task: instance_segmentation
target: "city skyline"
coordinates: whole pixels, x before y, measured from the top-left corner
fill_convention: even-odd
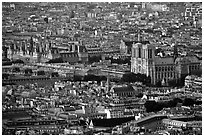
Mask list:
[[[6,2],[2,2],[2,135],[118,135],[202,135],[202,2],[118,2]]]

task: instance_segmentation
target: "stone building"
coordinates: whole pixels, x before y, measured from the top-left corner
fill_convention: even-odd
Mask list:
[[[146,43],[142,42],[138,42],[138,43],[133,44],[131,60],[131,72],[136,73],[141,73],[151,77],[151,83],[156,85],[159,81],[160,82],[165,85],[167,85],[170,80],[177,80],[181,78],[183,76],[190,74],[194,71],[198,71],[201,70],[201,60],[200,60],[195,56],[182,56],[184,57],[178,56],[175,52],[174,55],[176,56],[168,56],[164,57],[156,56],[155,53],[156,46],[147,42]],[[176,51],[175,49],[174,52]]]

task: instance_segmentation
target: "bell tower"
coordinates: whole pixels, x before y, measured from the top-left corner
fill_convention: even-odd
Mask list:
[[[140,41],[140,42],[133,44],[132,50],[131,63],[131,72],[136,73],[146,74],[146,76],[150,76],[151,78],[151,83],[154,84],[155,82],[155,65],[154,61],[155,53],[155,47],[148,42],[150,41]]]

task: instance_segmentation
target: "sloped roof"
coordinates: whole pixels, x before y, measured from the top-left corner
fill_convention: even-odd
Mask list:
[[[114,87],[113,89],[115,93],[124,92],[135,91],[133,87],[129,85],[129,86],[118,87]]]
[[[172,57],[156,57],[155,59],[155,63],[156,65],[163,64],[174,64],[174,58]]]
[[[64,109],[64,111],[75,111],[75,108],[73,107],[65,106]]]
[[[133,41],[124,41],[125,45],[128,46],[133,46],[131,45],[135,42]]]
[[[180,57],[176,58],[175,62],[186,63],[197,63],[201,61],[195,56],[186,56],[184,57]]]

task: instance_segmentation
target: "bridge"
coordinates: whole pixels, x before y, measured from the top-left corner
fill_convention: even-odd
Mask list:
[[[147,124],[150,124],[152,122],[159,121],[165,118],[169,118],[168,117],[167,115],[159,114],[154,114],[156,115],[151,115],[140,119],[136,121],[132,121],[131,124],[134,124],[136,126],[143,126]]]

